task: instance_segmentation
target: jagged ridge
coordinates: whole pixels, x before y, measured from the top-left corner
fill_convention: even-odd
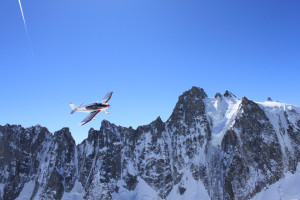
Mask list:
[[[26,196],[30,199],[113,199],[121,199],[133,197],[140,199],[159,198],[166,199],[191,199],[195,197],[206,199],[248,199],[252,197],[266,186],[279,180],[288,171],[294,173],[300,158],[300,109],[294,106],[270,100],[263,103],[256,103],[244,97],[240,100],[228,90],[224,95],[217,93],[214,98],[208,98],[203,89],[194,87],[181,95],[169,119],[165,123],[159,117],[149,125],[141,126],[136,129],[120,127],[103,119],[100,130],[91,129],[86,140],[76,146],[68,127],[51,134],[45,127],[37,126],[25,129],[21,126],[13,125],[0,126],[0,199],[13,199]]]

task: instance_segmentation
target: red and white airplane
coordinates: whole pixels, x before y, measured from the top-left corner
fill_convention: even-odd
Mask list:
[[[104,111],[106,115],[108,113],[110,113],[106,110],[110,107],[107,102],[109,101],[111,97],[113,92],[109,92],[101,101],[101,102],[92,103],[84,106],[81,105],[84,103],[82,103],[78,106],[77,106],[72,103],[70,103],[71,108],[72,108],[71,114],[72,114],[77,111],[78,112],[86,112],[91,113],[79,124],[82,125],[83,125],[91,121],[100,111]]]

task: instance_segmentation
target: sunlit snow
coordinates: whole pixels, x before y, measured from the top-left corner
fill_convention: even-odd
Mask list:
[[[208,117],[210,121],[212,128],[212,144],[215,146],[220,145],[224,135],[228,129],[232,124],[234,121],[235,116],[236,112],[238,109],[241,102],[242,101],[234,97],[218,97],[216,98],[207,98],[203,100],[205,104],[206,108],[206,114]]]
[[[293,174],[290,172],[286,173],[284,178],[283,178],[277,182],[265,189],[252,198],[252,200],[268,200],[266,199],[275,200],[300,200],[300,163],[298,163],[298,165],[297,170],[295,174]]]
[[[123,188],[119,189],[122,190],[118,193],[113,193],[112,196],[114,200],[154,200],[159,199],[158,193],[152,188],[142,179],[139,176],[138,179],[138,183],[134,191],[129,191]]]

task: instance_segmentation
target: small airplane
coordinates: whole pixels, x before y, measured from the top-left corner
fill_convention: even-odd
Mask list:
[[[71,113],[69,114],[72,114],[77,111],[78,112],[86,112],[91,113],[78,125],[83,125],[91,121],[100,111],[104,111],[106,115],[107,114],[110,113],[106,110],[110,107],[107,102],[109,101],[111,97],[113,92],[110,92],[106,94],[106,96],[98,103],[99,102],[89,104],[84,106],[82,106],[83,103],[77,106],[72,103],[69,103],[72,109]]]

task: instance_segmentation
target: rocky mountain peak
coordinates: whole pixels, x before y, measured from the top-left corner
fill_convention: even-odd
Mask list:
[[[232,93],[230,91],[226,90],[223,96],[226,97],[232,97],[236,98],[236,96]]]
[[[105,127],[113,125],[112,124],[112,123],[105,119],[103,121],[102,119],[101,126],[101,127]]]
[[[154,135],[159,135],[160,138],[161,136],[161,134],[164,130],[165,132],[165,124],[161,119],[159,116],[158,118],[150,123],[150,124],[142,126],[139,126],[136,131],[137,131],[139,135],[142,132],[150,132]]]
[[[58,138],[60,138],[68,140],[74,140],[72,136],[69,128],[67,127],[65,127],[60,130],[55,132],[54,135],[55,136]]]
[[[157,119],[150,123],[153,124],[155,126],[164,126],[164,122],[162,120],[160,116],[158,117],[157,118]]]
[[[214,98],[218,98],[222,99],[223,97],[220,93],[216,93],[214,97]]]
[[[88,132],[88,136],[87,140],[90,142],[94,140],[95,136],[95,133],[93,128],[90,128]]]
[[[241,115],[244,116],[250,117],[249,120],[259,119],[260,118],[264,118],[265,120],[266,116],[265,113],[263,111],[259,106],[259,105],[251,100],[250,100],[245,97],[243,97],[241,102],[241,106],[240,111],[242,111]]]
[[[175,122],[182,121],[187,124],[191,124],[195,119],[201,115],[204,115],[205,111],[205,107],[203,101],[203,99],[207,98],[207,95],[202,88],[196,87],[192,87],[191,89],[185,92],[181,95],[180,94],[179,99],[170,117],[167,121],[167,122],[171,127],[174,121]]]
[[[182,96],[182,97],[189,96],[191,98],[196,98],[196,99],[198,98],[203,99],[207,97],[208,97],[203,88],[193,86],[191,89],[183,93],[179,98]]]
[[[253,101],[250,101],[247,97],[243,96],[242,99],[241,104],[244,105],[249,103]]]

